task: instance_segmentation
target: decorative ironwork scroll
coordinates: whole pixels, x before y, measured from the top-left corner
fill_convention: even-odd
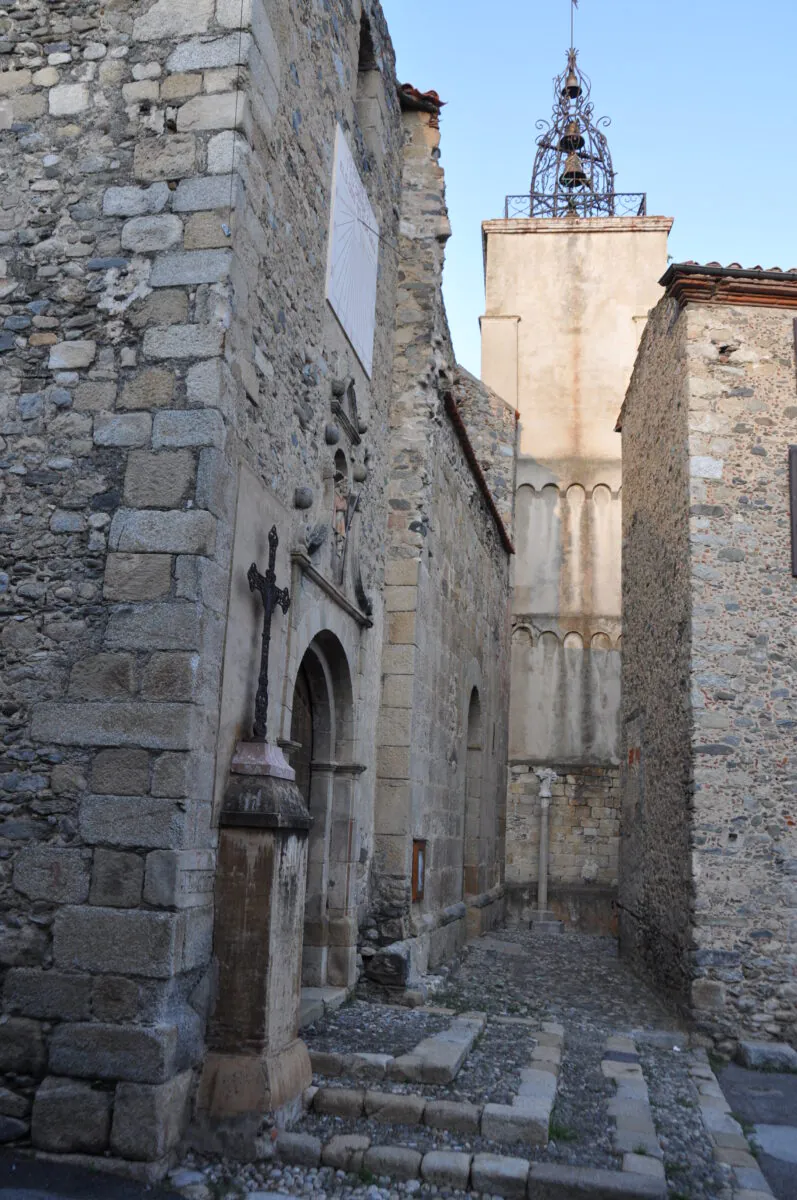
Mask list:
[[[591,95],[591,82],[578,66],[578,51],[571,45],[565,70],[554,80],[554,105],[551,121],[537,121],[537,128],[540,132],[529,194],[523,197],[507,197],[505,217],[557,218],[576,217],[610,217],[618,215],[646,215],[646,198],[644,194],[618,194],[615,189],[615,174],[610,149],[604,131],[611,123],[608,117],[595,118]]]
[[[279,606],[285,614],[289,611],[291,600],[289,590],[276,587],[276,554],[279,542],[276,525],[269,532],[269,564],[265,575],[261,575],[255,563],[250,566],[247,576],[251,592],[259,591],[262,599],[264,610],[264,620],[261,650],[261,661],[255,705],[255,719],[253,731],[253,740],[263,742],[267,741],[267,719],[269,698],[268,683],[268,675],[272,620],[275,609]]]

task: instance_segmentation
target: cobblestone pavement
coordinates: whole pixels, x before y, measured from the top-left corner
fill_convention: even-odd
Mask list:
[[[600,1070],[608,1038],[636,1033],[670,1194],[682,1200],[718,1200],[728,1194],[700,1118],[697,1092],[689,1073],[686,1045],[673,1049],[679,1037],[665,1038],[666,1048],[644,1037],[645,1031],[678,1031],[677,1020],[656,995],[619,960],[614,939],[575,934],[546,935],[524,930],[503,930],[468,946],[459,968],[440,980],[429,1004],[456,1012],[486,1012],[487,1025],[455,1080],[445,1085],[360,1081],[357,1086],[412,1093],[438,1099],[507,1104],[517,1092],[521,1069],[529,1060],[541,1022],[559,1022],[566,1034],[548,1145],[538,1147],[498,1144],[477,1134],[456,1133],[419,1126],[390,1126],[370,1119],[307,1113],[300,1130],[326,1141],[336,1134],[362,1134],[375,1145],[401,1145],[424,1153],[431,1150],[500,1153],[559,1165],[621,1170],[624,1161],[613,1142],[614,1125],[606,1109],[616,1087]],[[299,1196],[398,1200],[406,1195],[457,1197],[470,1194],[413,1179],[399,1184],[362,1170],[356,1176],[326,1167],[301,1167],[265,1160],[245,1166],[193,1156],[183,1165],[192,1172],[201,1171],[210,1190],[205,1194],[201,1176],[193,1173],[185,1192],[192,1200],[222,1200],[226,1192],[272,1191]],[[406,1013],[357,1001],[330,1015],[307,1033],[311,1048],[342,1053],[406,1053],[416,1041],[440,1031],[453,1016],[423,1011]],[[353,1081],[315,1077],[315,1085],[353,1087]]]

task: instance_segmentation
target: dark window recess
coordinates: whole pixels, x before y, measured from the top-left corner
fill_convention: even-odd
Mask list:
[[[372,71],[379,70],[375,52],[370,22],[367,16],[364,12],[361,19],[358,71],[360,75]]]
[[[412,878],[412,902],[419,902],[424,898],[425,886],[427,841],[415,839],[413,843]]]

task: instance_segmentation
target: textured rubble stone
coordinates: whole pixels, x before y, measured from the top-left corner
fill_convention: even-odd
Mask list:
[[[51,348],[49,355],[49,370],[71,371],[90,366],[96,357],[96,343],[92,341],[77,341],[58,343]]]
[[[90,100],[89,91],[85,84],[63,84],[52,88],[49,92],[49,110],[51,115],[56,117],[77,114],[82,112],[89,107]]]

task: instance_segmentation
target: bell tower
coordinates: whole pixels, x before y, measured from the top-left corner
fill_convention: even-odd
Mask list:
[[[552,118],[541,122],[529,192],[507,197],[502,219],[483,222],[486,304],[482,324],[482,379],[520,411],[521,440],[517,479],[509,797],[507,819],[507,880],[516,909],[533,912],[542,870],[539,849],[545,840],[544,821],[551,820],[547,862],[549,907],[578,921],[589,911],[603,929],[610,926],[618,873],[621,613],[621,443],[615,427],[649,311],[662,295],[658,281],[666,269],[670,218],[648,215],[646,194],[619,192],[606,132],[610,120],[596,117],[589,83],[572,38],[564,70],[555,80]],[[540,800],[539,770],[556,772],[548,816]]]

